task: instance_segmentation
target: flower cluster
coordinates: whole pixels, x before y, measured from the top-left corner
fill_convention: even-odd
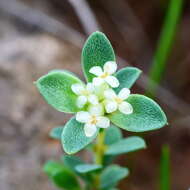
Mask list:
[[[110,121],[107,115],[116,111],[117,110],[125,114],[131,114],[133,111],[133,107],[126,100],[130,94],[130,90],[127,88],[123,88],[117,95],[113,89],[119,86],[119,82],[117,78],[113,76],[117,69],[117,65],[114,61],[109,61],[104,64],[103,71],[100,66],[94,66],[88,71],[97,77],[94,77],[92,83],[88,83],[86,86],[82,84],[73,84],[71,88],[74,93],[78,96],[76,104],[80,108],[85,111],[77,111],[76,118],[77,121],[85,124],[84,127],[85,136],[89,137],[93,136],[97,132],[97,127],[102,128],[108,128],[110,125]]]

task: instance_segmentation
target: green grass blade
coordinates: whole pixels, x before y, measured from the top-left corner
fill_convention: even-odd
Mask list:
[[[150,69],[149,76],[150,80],[148,84],[147,90],[147,94],[150,96],[154,97],[156,92],[156,87],[160,82],[166,68],[166,64],[170,53],[171,51],[175,36],[177,29],[178,23],[180,19],[181,14],[183,5],[183,0],[170,0],[170,1],[164,22],[159,41],[158,42],[157,48],[153,59],[153,64]]]
[[[162,150],[160,164],[160,190],[170,190],[170,150],[168,145],[163,145]]]

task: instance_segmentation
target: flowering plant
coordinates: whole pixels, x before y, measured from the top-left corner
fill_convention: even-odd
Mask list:
[[[127,67],[116,72],[117,66],[113,49],[107,37],[102,32],[95,32],[89,37],[84,46],[82,53],[82,63],[83,71],[87,81],[87,85],[71,72],[60,70],[51,71],[46,75],[37,80],[36,84],[38,89],[48,103],[59,111],[69,113],[75,114],[64,126],[58,127],[53,129],[49,135],[60,140],[64,150],[68,154],[73,154],[85,148],[93,152],[93,163],[86,163],[75,156],[62,156],[63,164],[52,161],[46,163],[44,169],[57,186],[63,189],[74,190],[82,189],[105,190],[113,190],[120,180],[129,175],[129,169],[113,164],[111,164],[116,155],[122,154],[145,148],[146,146],[145,142],[141,137],[135,136],[123,138],[120,128],[133,132],[141,132],[158,129],[167,124],[166,116],[158,104],[151,99],[142,95],[134,94],[130,94],[130,89],[141,73],[139,69],[132,67]],[[78,182],[76,176],[80,177],[84,182],[81,187]],[[96,139],[95,143],[88,145]]]

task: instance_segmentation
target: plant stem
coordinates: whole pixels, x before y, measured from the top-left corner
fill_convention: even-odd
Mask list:
[[[99,133],[99,134],[97,138],[97,142],[95,148],[95,163],[101,165],[103,164],[103,158],[105,151],[105,143],[104,145],[105,131],[103,130],[102,129]]]
[[[181,15],[183,4],[183,0],[170,0],[170,2],[168,6],[168,11],[167,11],[163,26],[160,37],[154,57],[152,66],[151,66],[149,74],[149,78],[150,78],[147,89],[147,95],[154,97],[156,93],[157,85],[160,83],[164,73],[169,55],[171,51],[174,40],[175,35],[177,31],[177,25],[179,21]]]
[[[103,129],[101,129],[98,135],[95,146],[94,147],[95,159],[95,163],[99,165],[103,165],[103,160],[106,147],[104,143],[105,135],[105,130]],[[98,173],[94,175],[93,190],[100,190],[100,174]]]

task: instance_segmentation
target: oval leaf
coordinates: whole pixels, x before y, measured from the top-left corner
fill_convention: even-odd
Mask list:
[[[99,66],[103,67],[104,64],[108,61],[115,61],[115,56],[114,51],[108,39],[107,38],[103,33],[99,32],[94,32],[87,40],[83,48],[82,55],[82,63],[84,74],[88,82],[91,82],[94,75],[88,72],[93,66]]]
[[[48,175],[57,187],[64,189],[79,190],[80,190],[80,187],[78,182],[74,174],[69,170],[59,163],[58,162],[50,161],[49,161],[45,164],[44,169],[44,170]]]
[[[80,173],[87,173],[96,171],[102,168],[102,166],[101,165],[91,164],[82,164],[78,165],[74,168]]]
[[[63,126],[59,126],[61,127],[56,127],[52,129],[51,130],[49,135],[51,135],[49,136],[55,139],[59,139],[60,141],[63,129]]]
[[[95,135],[91,137],[86,137],[85,133],[84,132],[84,124],[77,122],[75,118],[74,117],[70,119],[71,120],[67,122],[63,130],[62,137],[62,142],[63,148],[67,154],[73,154],[81,150],[82,149],[95,139],[98,133],[98,130]]]
[[[112,125],[107,129],[105,131],[105,143],[106,145],[110,145],[117,142],[118,141],[122,138],[122,134],[121,130],[117,127],[116,127],[113,125]]]
[[[106,152],[106,155],[116,155],[120,154],[127,153],[142,149],[146,148],[146,146],[145,142],[141,137],[133,136],[134,137],[129,137],[121,140],[109,146]]]
[[[121,167],[117,165],[112,165],[110,166],[103,170],[103,171],[100,177],[101,184],[101,188],[104,189],[110,188],[116,186],[120,180],[128,176],[129,174],[129,170],[126,168]]]
[[[139,77],[142,71],[137,68],[133,67],[128,67],[124,68],[118,71],[115,76],[116,76],[119,81],[120,84],[118,88],[114,88],[114,89],[117,93],[123,88],[131,88],[132,86]]]
[[[36,84],[38,89],[47,102],[56,109],[61,112],[73,113],[79,111],[79,109],[76,105],[76,100],[77,96],[73,93],[71,89],[71,85],[77,83],[82,83],[82,81],[74,75],[67,71],[55,70],[42,77],[37,80]]]
[[[61,159],[66,167],[67,167],[73,171],[76,171],[75,168],[77,165],[84,164],[84,163],[79,157],[68,155],[64,156],[62,156]]]
[[[77,171],[76,168],[77,165],[82,165],[86,163],[80,159],[80,158],[76,156],[66,155],[67,156],[62,156],[61,159],[66,167],[73,171],[73,172],[84,180],[84,181],[89,182],[91,183],[91,179],[86,175],[84,175],[84,174]]]
[[[167,124],[167,120],[166,116],[158,104],[151,99],[147,97],[142,95],[134,94],[135,95],[130,95],[130,96],[127,100],[133,107],[133,113],[128,115],[122,113],[118,111],[114,112],[114,113],[109,115],[110,120],[117,126],[126,130],[134,132],[140,132],[158,129],[162,127]]]
[[[80,187],[78,182],[75,176],[76,175],[74,175],[66,168],[65,168],[61,170],[56,172],[52,177],[53,182],[60,188],[71,190],[80,190]]]
[[[117,127],[113,125],[112,125],[107,129],[105,131],[105,143],[106,145],[110,145],[115,143],[120,140],[121,140],[122,136],[122,134],[121,130]],[[105,155],[104,156],[104,163],[105,165],[109,165],[114,160],[115,156]]]
[[[50,160],[46,162],[43,167],[44,172],[49,176],[51,176],[56,172],[62,169],[63,167],[64,166],[60,163],[55,161]]]

